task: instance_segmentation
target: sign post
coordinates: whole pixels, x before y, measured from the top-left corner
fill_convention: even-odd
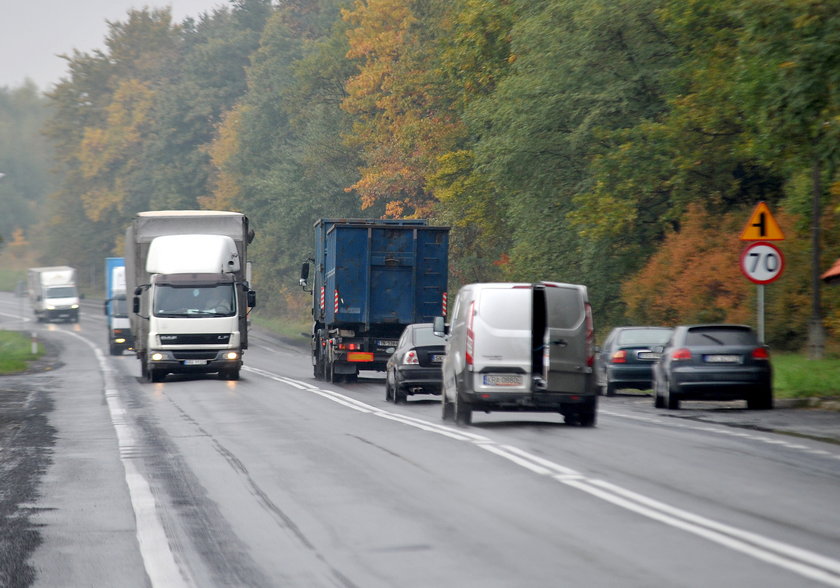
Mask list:
[[[739,240],[746,241],[755,241],[746,247],[741,255],[740,262],[741,271],[748,279],[756,284],[757,312],[757,322],[759,339],[763,344],[765,331],[764,327],[765,311],[764,286],[778,279],[784,268],[784,257],[780,249],[770,241],[784,240],[784,235],[765,202],[759,202],[753,211],[742,232]]]

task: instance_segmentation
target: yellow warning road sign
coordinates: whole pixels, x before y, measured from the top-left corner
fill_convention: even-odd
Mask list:
[[[766,203],[762,201],[758,203],[750,217],[740,237],[740,240],[749,241],[764,241],[785,240],[784,235],[778,224],[772,215]]]

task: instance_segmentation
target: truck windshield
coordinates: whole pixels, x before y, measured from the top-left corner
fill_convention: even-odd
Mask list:
[[[234,289],[233,284],[217,284],[219,285],[201,286],[189,285],[185,286],[165,285],[159,285],[155,292],[153,311],[154,315],[160,317],[204,317],[213,316],[218,317],[233,316],[236,310]]]
[[[58,286],[54,287],[51,287],[46,290],[45,298],[55,299],[56,298],[72,298],[77,296],[76,289],[74,286]]]

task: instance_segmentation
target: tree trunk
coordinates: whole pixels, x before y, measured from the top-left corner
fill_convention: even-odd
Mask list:
[[[809,359],[813,360],[822,359],[824,355],[825,333],[822,319],[821,298],[820,294],[821,282],[820,278],[821,248],[821,236],[820,232],[822,199],[821,168],[819,158],[815,156],[812,168],[812,224],[811,228],[812,238],[812,314],[809,325],[808,340],[808,351]]]

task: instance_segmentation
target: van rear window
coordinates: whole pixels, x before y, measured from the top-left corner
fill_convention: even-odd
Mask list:
[[[580,290],[575,288],[561,287],[545,287],[545,292],[549,314],[549,322],[552,327],[564,329],[570,329],[576,327],[582,320],[585,312],[584,301]]]
[[[494,328],[507,329],[530,329],[531,317],[531,304],[532,288],[490,288],[482,291],[478,311],[479,316],[488,324]]]

